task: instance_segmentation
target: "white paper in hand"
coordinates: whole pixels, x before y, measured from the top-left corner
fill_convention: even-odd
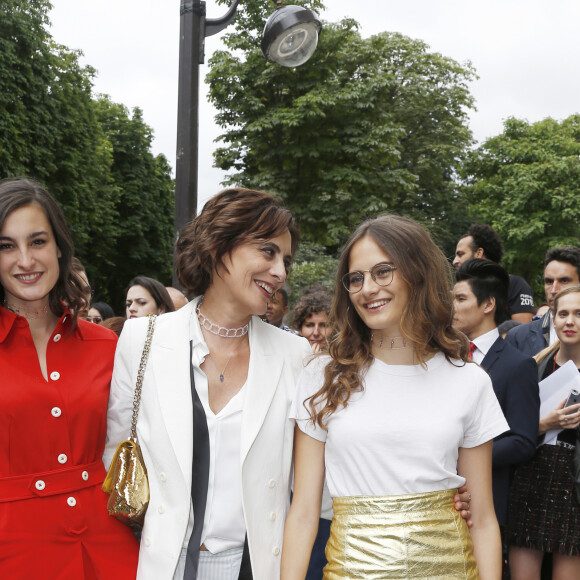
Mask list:
[[[567,399],[572,389],[580,389],[580,374],[573,361],[567,361],[564,365],[539,383],[541,404],[540,409],[540,418],[543,418],[562,403],[563,400]],[[548,431],[545,435],[544,444],[556,445],[558,435],[563,429],[556,429]]]

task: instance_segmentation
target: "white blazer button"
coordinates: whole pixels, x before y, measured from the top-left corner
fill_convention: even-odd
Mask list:
[[[276,484],[276,480],[274,479],[270,479],[268,484],[270,488],[274,488]]]
[[[165,512],[165,507],[163,505],[159,505],[158,508],[158,513],[160,514],[164,514]]]
[[[280,548],[277,546],[273,548],[273,551],[272,551],[275,556],[278,556],[280,553]]]
[[[81,475],[83,480],[86,481],[88,480],[89,476],[89,475],[87,471],[83,471]]]
[[[67,504],[71,507],[72,507],[76,506],[76,499],[72,496],[67,499]]]
[[[146,547],[152,546],[151,545],[151,541],[149,537],[148,537],[144,539],[144,543]]]
[[[44,481],[42,480],[37,480],[35,484],[36,489],[41,491],[44,490],[46,486]]]
[[[53,417],[57,418],[61,416],[62,412],[60,408],[59,407],[55,407],[51,409],[51,413]]]
[[[68,459],[66,454],[60,454],[58,457],[58,462],[62,464],[64,464],[66,463]]]
[[[270,519],[271,521],[275,521],[276,519],[276,514],[275,512],[271,512],[270,515]]]
[[[60,334],[56,334],[53,338],[54,343],[55,342],[59,342],[61,340],[61,336]]]
[[[53,371],[50,375],[51,380],[55,381],[59,380],[60,376],[60,373],[56,371]]]
[[[161,482],[166,482],[167,478],[165,472],[161,472],[160,471],[159,478]]]

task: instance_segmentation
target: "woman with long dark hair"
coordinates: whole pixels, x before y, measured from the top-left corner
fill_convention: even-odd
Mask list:
[[[508,429],[486,372],[468,360],[468,340],[452,328],[452,306],[449,265],[426,231],[412,220],[390,215],[364,222],[349,239],[340,259],[331,322],[334,326],[328,356],[320,356],[306,368],[299,382],[291,416],[296,419],[294,497],[285,527],[282,573],[283,580],[303,579],[316,532],[324,475],[333,499],[334,515],[326,555],[325,580],[339,579],[428,578],[499,579],[501,575],[501,544],[491,493],[491,439]],[[472,534],[452,505],[455,492],[467,480],[471,489]]]
[[[129,283],[126,289],[126,319],[142,317],[154,314],[157,315],[169,312],[173,312],[175,309],[174,305],[165,286],[157,280],[146,276],[140,275],[132,279]]]
[[[115,333],[77,318],[79,313],[88,308],[85,282],[72,270],[73,244],[62,212],[50,195],[37,183],[24,179],[9,179],[0,184],[0,429],[0,578],[132,579],[136,575],[138,546],[131,530],[107,514],[107,497],[100,488],[106,474],[102,459],[105,442],[107,404],[116,342]]]

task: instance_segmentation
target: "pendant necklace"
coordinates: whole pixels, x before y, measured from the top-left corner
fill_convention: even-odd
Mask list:
[[[13,313],[23,317],[28,320],[32,320],[37,319],[42,317],[48,313],[49,307],[48,303],[43,307],[37,310],[28,310],[19,308],[9,304],[7,300],[3,300],[3,305],[6,309]]]
[[[378,348],[382,348],[384,343],[386,348],[390,348],[390,350],[398,350],[407,348],[407,342],[406,337],[396,336],[394,337],[382,337],[379,339]],[[371,333],[371,343],[374,343],[374,335],[375,334]]]
[[[222,384],[225,379],[225,372],[229,364],[229,363],[240,347],[240,345],[245,341],[241,340],[228,358],[224,367],[219,375],[219,379]],[[214,368],[218,373],[219,371],[213,359],[210,351],[208,357]]]

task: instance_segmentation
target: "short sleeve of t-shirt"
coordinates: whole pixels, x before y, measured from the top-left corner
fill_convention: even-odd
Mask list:
[[[309,363],[301,374],[297,386],[294,399],[291,407],[290,418],[295,419],[300,429],[309,436],[325,443],[326,439],[327,431],[314,424],[310,415],[310,402],[308,399],[316,393],[322,386],[324,379],[324,369],[331,357],[326,356],[315,358]]]
[[[308,365],[300,377],[290,415],[305,434],[325,443],[326,476],[331,497],[359,495],[380,496],[433,491],[460,487],[466,480],[457,473],[458,449],[477,447],[509,429],[486,372],[474,363],[446,360],[441,352],[424,365],[405,366],[389,365],[374,359],[364,378],[364,390],[352,393],[347,407],[338,409],[325,420],[327,431],[312,423],[307,399],[319,390],[324,381],[324,366],[330,357],[321,357]]]
[[[510,275],[510,281],[508,301],[508,307],[509,315],[520,313],[535,313],[533,293],[532,289],[524,279],[515,275]]]

